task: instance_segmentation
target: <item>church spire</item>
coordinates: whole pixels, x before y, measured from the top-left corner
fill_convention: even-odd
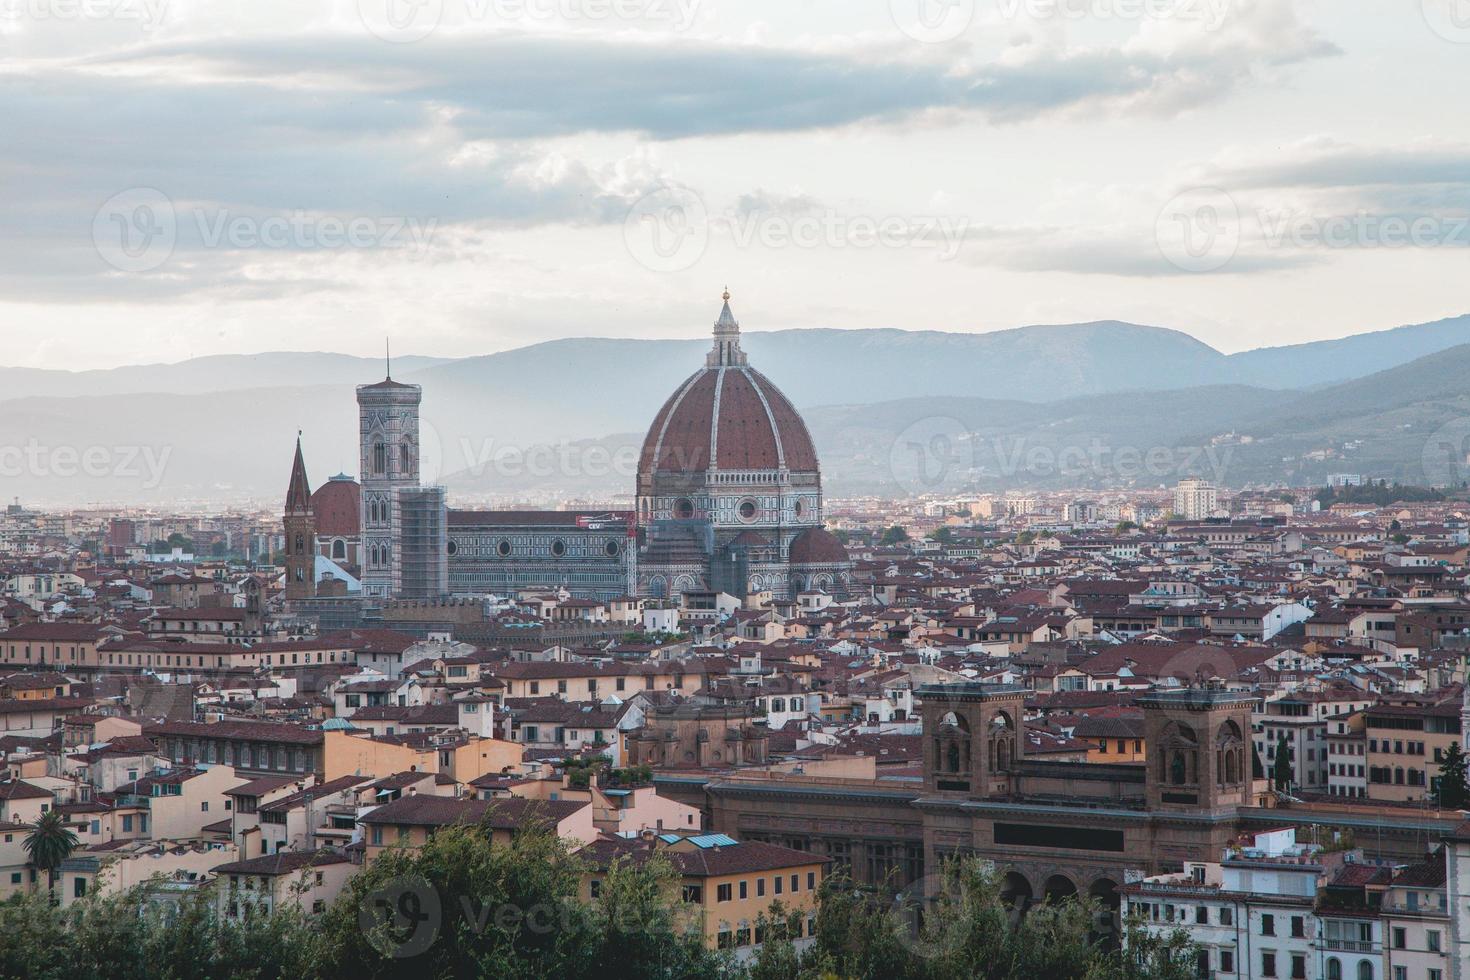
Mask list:
[[[723,305],[719,318],[715,323],[713,332],[714,342],[713,348],[707,358],[707,367],[742,366],[747,363],[746,354],[740,349],[739,338],[739,323],[734,317],[729,304],[730,294],[727,286],[722,295]]]
[[[284,509],[288,513],[307,513],[310,506],[310,492],[301,445],[301,434],[299,430],[294,460]]]

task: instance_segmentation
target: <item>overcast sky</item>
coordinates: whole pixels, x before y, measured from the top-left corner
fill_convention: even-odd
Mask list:
[[[1470,204],[1470,0],[634,0],[0,0],[0,313],[7,365],[81,368],[270,349],[379,353],[386,334],[403,353],[468,356],[565,336],[692,337],[706,332],[728,283],[745,329],[889,327],[977,331],[1112,318],[1179,328],[1224,351],[1332,337],[1465,313]]]

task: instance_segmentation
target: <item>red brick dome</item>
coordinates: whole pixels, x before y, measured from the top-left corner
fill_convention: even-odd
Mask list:
[[[360,487],[358,483],[345,475],[339,475],[326,482],[311,494],[310,501],[315,518],[316,534],[320,537],[351,537],[360,534]]]
[[[713,468],[726,471],[777,470],[817,472],[817,456],[806,426],[791,402],[769,380],[749,366],[739,343],[739,326],[730,309],[728,292],[719,318],[714,325],[714,345],[703,368],[684,382],[657,413],[643,444],[639,467],[640,479],[661,473],[701,474]]]
[[[685,382],[668,400],[653,420],[642,448],[639,472],[650,475],[656,472],[702,473],[714,466],[721,470],[762,470],[817,471],[817,455],[805,424],[791,403],[766,377],[744,364],[703,368]]]
[[[813,527],[806,530],[793,539],[789,551],[789,560],[794,565],[825,564],[845,563],[849,560],[845,546],[833,535],[825,529]]]

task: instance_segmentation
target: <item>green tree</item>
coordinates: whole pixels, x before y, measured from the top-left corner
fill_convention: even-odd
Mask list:
[[[66,825],[60,813],[53,808],[42,815],[25,838],[23,845],[32,867],[47,874],[48,880],[48,892],[54,891],[57,870],[79,844],[78,838]]]
[[[62,908],[40,895],[16,896],[0,904],[0,976],[53,980],[146,980],[159,977],[180,980],[206,980],[217,977],[248,978],[307,978],[319,976],[320,944],[306,916],[294,904],[236,921],[219,915],[215,884],[189,896],[171,890],[161,895],[155,883],[145,883],[123,894],[103,897],[95,893]]]
[[[803,963],[803,976],[866,977],[890,977],[896,980],[921,976],[910,948],[906,924],[889,903],[877,899],[873,893],[857,888],[845,873],[837,873],[825,879],[820,889],[816,930],[817,942]]]
[[[1453,809],[1466,809],[1470,804],[1470,787],[1467,787],[1467,761],[1458,741],[1452,741],[1445,753],[1440,765],[1438,796],[1441,807]]]
[[[1290,751],[1286,735],[1281,735],[1278,740],[1272,770],[1272,779],[1274,788],[1279,791],[1284,792],[1288,791],[1291,785],[1293,772],[1290,757]]]
[[[894,525],[885,530],[880,540],[880,544],[884,546],[890,546],[899,544],[909,540],[909,536],[905,528],[898,525]]]
[[[1152,933],[1143,926],[1141,920],[1133,919],[1125,924],[1125,935],[1121,950],[1114,956],[1109,957],[1087,974],[1086,980],[1197,980],[1196,962],[1201,950],[1182,929],[1175,929],[1167,934]]]
[[[947,526],[943,526],[927,535],[928,539],[944,545],[952,544],[954,540],[954,532],[952,528]]]
[[[883,895],[855,887],[841,874],[828,880],[822,891],[817,921],[817,944],[801,959],[799,976],[804,980],[831,977],[891,977],[903,980],[1035,980],[1185,980],[1192,977],[1197,949],[1182,932],[1152,936],[1138,922],[1130,923],[1122,948],[1112,949],[1099,940],[1112,929],[1098,926],[1109,913],[1095,900],[1074,896],[1041,904],[1021,913],[1004,900],[1000,879],[989,864],[973,857],[948,862],[927,880],[936,893],[925,900],[899,892],[900,901],[885,900]],[[762,979],[794,975],[778,969],[789,965],[790,955],[780,948],[761,952],[751,972]]]
[[[354,878],[320,921],[324,955],[319,975],[370,978],[485,976],[512,978],[622,976],[669,978],[720,976],[723,958],[705,948],[700,935],[684,928],[677,875],[661,855],[636,864],[617,860],[599,879],[598,898],[584,903],[581,892],[586,863],[544,825],[522,829],[509,842],[492,844],[488,825],[445,827],[417,850],[390,847]]]

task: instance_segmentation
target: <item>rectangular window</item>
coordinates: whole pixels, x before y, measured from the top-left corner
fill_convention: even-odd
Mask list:
[[[756,879],[756,891],[757,897],[764,897],[766,890],[766,883],[765,878],[761,877]]]
[[[732,886],[729,882],[717,885],[717,902],[727,902],[732,900]]]
[[[1268,951],[1262,953],[1261,968],[1261,973],[1263,977],[1273,978],[1277,976],[1276,969],[1276,953]]]
[[[1270,914],[1263,914],[1261,918],[1261,935],[1275,936],[1274,923],[1274,916]]]
[[[1294,953],[1291,958],[1291,977],[1295,980],[1305,980],[1306,976],[1306,954]]]
[[[747,888],[748,884],[746,880],[741,880],[738,884],[739,898],[743,900],[748,897],[748,892]]]
[[[1233,951],[1227,950],[1221,950],[1219,955],[1220,957],[1220,972],[1225,973],[1230,973],[1234,972],[1233,959]]]
[[[1403,927],[1394,927],[1392,931],[1392,944],[1394,949],[1406,949],[1406,929]]]

